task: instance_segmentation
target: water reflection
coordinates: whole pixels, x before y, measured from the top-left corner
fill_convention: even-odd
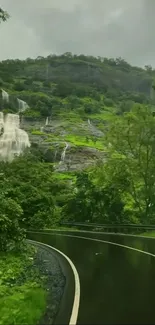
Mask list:
[[[79,273],[81,285],[81,300],[78,320],[78,324],[155,324],[154,302],[155,284],[155,258],[138,252],[129,250],[124,248],[108,244],[76,238],[66,237],[58,235],[46,234],[33,234],[32,239],[42,241],[61,250],[72,259]],[[144,244],[140,239],[136,240],[135,237],[132,243],[132,238],[126,238],[119,236],[106,235],[103,240],[113,241],[132,246],[133,242],[140,250],[147,245],[147,250],[151,249],[151,242]]]

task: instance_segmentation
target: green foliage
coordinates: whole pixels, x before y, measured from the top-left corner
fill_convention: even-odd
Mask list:
[[[10,319],[12,325],[21,324],[36,324],[40,320],[44,313],[46,308],[46,302],[47,294],[45,288],[45,279],[41,277],[37,268],[33,266],[33,259],[35,251],[31,248],[25,247],[22,253],[18,254],[14,254],[10,253],[5,255],[0,253],[0,325],[10,324]]]
[[[23,211],[23,217],[21,221],[22,225],[26,227],[41,227],[41,228],[50,223],[49,219],[52,218],[53,211],[54,207],[54,203],[52,195],[52,169],[42,163],[36,160],[34,156],[28,155],[25,157],[21,157],[14,160],[8,167],[4,165],[4,171],[8,181],[12,184],[12,188],[9,189],[8,195],[10,198],[15,199],[21,207]],[[11,172],[13,176],[9,176]]]
[[[60,207],[65,199],[63,194],[68,192],[67,185],[60,179],[54,177],[52,164],[44,163],[41,156],[26,153],[25,155],[17,158],[11,163],[0,163],[1,175],[1,186],[0,190],[1,206],[0,229],[0,251],[8,250],[13,247],[19,247],[24,237],[24,231],[21,229],[30,228],[40,228],[49,227],[59,222],[60,214],[57,209]]]
[[[6,177],[4,173],[0,173],[0,199],[1,205],[0,212],[0,251],[5,251],[11,247],[15,247],[18,243],[19,247],[21,243],[24,235],[24,232],[20,229],[19,220],[22,220],[22,216],[23,212],[21,207],[14,198],[12,198],[8,195],[9,191],[13,191],[13,186]]]
[[[23,82],[17,81],[19,82],[15,82],[14,86],[14,90],[17,91],[21,91],[25,90],[25,84]]]
[[[135,104],[130,112],[125,113],[121,116],[108,120],[108,130],[104,142],[106,149],[107,157],[104,163],[100,162],[92,169],[77,176],[74,190],[63,208],[63,217],[75,221],[85,221],[87,220],[106,223],[144,223],[142,224],[154,223],[155,219],[155,207],[154,203],[155,183],[155,118],[149,106]]]
[[[140,236],[149,237],[155,237],[155,231],[154,230],[152,231],[148,231],[140,234]]]
[[[78,146],[82,146],[96,148],[100,150],[103,150],[104,146],[103,145],[103,141],[101,138],[100,140],[95,138],[95,137],[91,136],[93,137],[76,136],[71,134],[65,137],[65,140]]]
[[[88,221],[92,222],[113,223],[118,223],[122,221],[125,216],[124,209],[124,204],[116,187],[115,184],[109,183],[105,180],[101,187],[97,185],[99,184],[95,184],[92,177],[90,177],[88,173],[84,172],[77,175],[77,181],[76,179],[75,189],[71,197],[69,197],[67,202],[63,210],[64,216],[68,216],[68,219],[74,221]],[[95,174],[95,170],[93,170],[93,174]]]
[[[0,87],[2,87],[4,82],[2,78],[0,78]]]
[[[19,288],[21,289],[20,291],[15,293],[10,296],[6,297],[0,299],[0,315],[1,313],[0,325],[4,325],[9,324],[11,318],[11,324],[13,325],[28,324],[36,324],[36,322],[40,320],[46,308],[46,292],[41,288],[32,287],[27,285],[27,286]]]
[[[33,130],[32,129],[31,134],[36,135],[45,135],[45,133],[41,131],[37,130]]]
[[[2,20],[3,21],[5,22],[9,17],[9,14],[1,8],[0,9],[0,24]]]
[[[109,162],[114,166],[112,175],[116,175],[116,165],[118,160],[121,167],[126,175],[124,179],[128,184],[127,191],[128,197],[128,201],[131,202],[131,210],[135,212],[140,221],[146,223],[153,222],[155,216],[154,203],[155,179],[154,177],[155,173],[155,153],[154,149],[155,133],[155,120],[150,109],[144,106],[135,105],[130,113],[124,114],[121,118],[117,118],[110,128],[107,138],[111,145]],[[122,173],[120,169],[118,176],[120,190],[123,185]]]
[[[5,251],[10,248],[10,245],[21,244],[21,240],[23,239],[23,232],[20,227],[19,224],[19,220],[21,220],[22,213],[22,209],[20,205],[14,200],[10,198],[5,195],[0,195],[1,205],[0,227],[0,251]]]
[[[99,113],[104,107],[117,107],[120,113],[130,110],[130,104],[125,104],[127,101],[145,104],[151,102],[151,98],[150,93],[155,84],[151,81],[155,79],[155,71],[149,67],[145,69],[130,66],[127,62],[120,58],[115,59],[98,58],[82,55],[74,55],[66,56],[66,53],[59,56],[53,55],[45,58],[39,57],[36,59],[26,59],[25,61],[17,60],[6,60],[0,63],[0,75],[7,89],[9,88],[12,93],[10,100],[9,106],[12,105],[12,97],[15,96],[20,98],[27,102],[32,110],[39,112],[41,116],[48,116],[54,114],[59,114],[62,109],[73,110],[81,114],[90,114]],[[82,100],[87,97],[89,101]]]
[[[129,112],[132,108],[134,104],[134,102],[130,100],[126,100],[128,101],[122,101],[120,105],[120,110],[122,113],[127,112]]]
[[[113,100],[109,98],[105,98],[104,101],[105,106],[110,107],[112,107],[114,104]]]
[[[32,110],[33,109],[27,109],[23,114],[23,116],[27,117],[38,118],[41,116],[40,112]]]

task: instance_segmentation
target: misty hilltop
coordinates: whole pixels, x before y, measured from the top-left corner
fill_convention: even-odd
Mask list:
[[[40,56],[35,59],[29,58],[23,61],[19,60],[7,60],[0,62],[0,76],[8,88],[12,88],[17,91],[31,90],[40,91],[39,86],[35,87],[35,82],[40,81],[45,82],[44,87],[45,92],[62,97],[65,97],[72,94],[80,96],[89,95],[92,90],[104,94],[111,99],[116,99],[121,98],[121,95],[125,93],[128,97],[130,91],[136,95],[141,94],[140,102],[142,102],[142,96],[147,101],[149,97],[153,78],[155,77],[155,70],[150,66],[146,65],[144,69],[139,67],[132,66],[122,58],[112,59],[82,55],[74,55],[68,52],[59,56],[53,54],[45,58]],[[49,82],[55,83],[50,87],[47,83]],[[82,89],[84,84],[86,90]]]

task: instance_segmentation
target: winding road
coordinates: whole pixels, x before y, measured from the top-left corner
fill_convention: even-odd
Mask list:
[[[29,233],[29,238],[38,241],[48,244],[60,250],[70,258],[76,267],[79,275],[81,288],[80,305],[78,316],[77,324],[155,324],[154,300],[155,292],[155,241],[152,239],[140,238],[129,236],[123,236],[83,232],[53,231],[44,233]]]

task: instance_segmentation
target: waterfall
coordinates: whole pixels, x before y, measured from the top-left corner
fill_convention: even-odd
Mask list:
[[[91,125],[90,119],[88,119],[88,120],[88,125],[92,126]]]
[[[4,113],[0,112],[0,135],[2,135],[4,131],[4,127],[3,114]]]
[[[2,91],[2,99],[7,102],[9,102],[9,95],[5,90],[1,89]]]
[[[99,136],[100,137],[104,135],[105,134],[91,123],[90,119],[88,119],[88,124],[90,128],[90,129],[95,136]]]
[[[45,122],[45,126],[48,126],[49,122],[49,118],[47,117]]]
[[[29,108],[28,104],[24,101],[18,98],[17,99],[19,107],[19,112],[23,112],[27,109]]]
[[[0,127],[2,124],[3,132],[1,132],[0,141],[0,160],[8,161],[12,161],[15,156],[19,155],[23,152],[26,147],[30,147],[30,144],[28,135],[25,131],[20,129],[20,122],[19,115],[13,114],[8,114],[4,117],[3,113],[1,111],[0,114]]]
[[[44,127],[40,127],[40,131],[43,132],[44,131]]]
[[[58,150],[56,150],[54,156],[54,163],[56,161]]]
[[[66,151],[67,150],[69,146],[68,143],[65,143],[65,147],[62,152],[61,157],[60,164],[64,162],[65,161]]]

